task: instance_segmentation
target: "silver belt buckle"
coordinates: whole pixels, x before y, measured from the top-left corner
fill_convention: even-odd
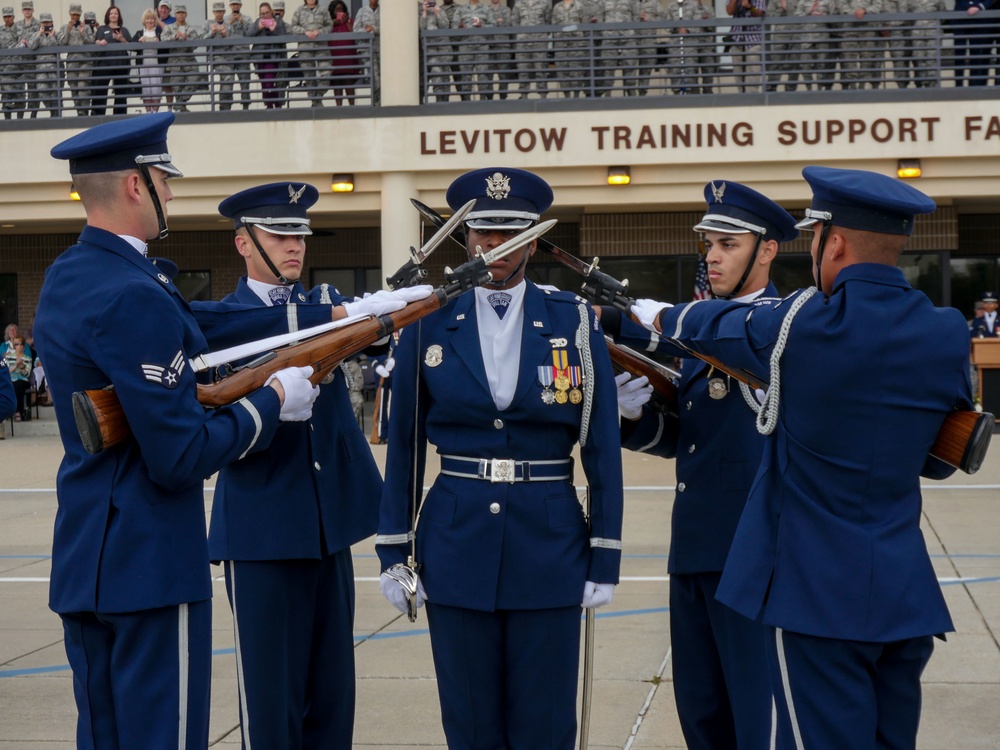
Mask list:
[[[490,482],[495,483],[506,482],[511,483],[515,482],[516,477],[515,470],[515,460],[511,459],[497,459],[495,458],[491,460],[491,469]]]

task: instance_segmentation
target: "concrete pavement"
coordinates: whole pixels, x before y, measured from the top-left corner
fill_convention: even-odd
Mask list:
[[[1000,749],[1000,492],[1000,447],[995,446],[984,468],[975,476],[958,475],[942,483],[927,483],[922,526],[958,631],[938,646],[924,677],[924,710],[918,746],[921,750]],[[73,746],[76,713],[59,618],[46,607],[55,498],[55,475],[61,455],[59,438],[20,431],[0,443],[0,702],[0,750],[65,750]],[[673,489],[673,463],[625,452],[626,514],[622,579],[612,605],[598,612],[594,706],[590,745],[594,748],[684,748],[673,702],[667,612],[666,554]],[[355,634],[359,686],[355,746],[379,748],[444,747],[425,617],[411,625],[380,597],[377,584],[378,565],[371,539],[354,548],[358,590]],[[221,579],[215,586],[211,744],[226,747],[239,745],[232,623]],[[385,446],[372,446],[377,460],[384,465]],[[211,492],[206,492],[206,514],[211,509]],[[43,408],[42,423],[53,419]]]

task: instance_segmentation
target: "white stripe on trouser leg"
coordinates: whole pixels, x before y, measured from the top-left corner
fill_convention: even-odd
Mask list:
[[[781,681],[793,735],[794,745],[797,750],[803,750],[803,744],[795,710],[791,688],[788,675],[783,643],[783,631],[780,627],[775,629],[776,645],[776,650],[779,662]]]
[[[770,742],[769,746],[770,750],[776,750],[777,744],[776,745],[777,731],[777,715],[776,702],[772,693],[771,722]]]
[[[238,612],[236,592],[235,571],[232,561],[225,561],[224,564],[229,577],[232,601],[232,611],[233,615],[238,681],[238,687],[241,709],[242,720],[241,725],[243,742],[245,750],[251,750],[248,709],[246,692],[237,612]]]
[[[178,606],[178,657],[179,707],[178,750],[186,750],[186,740],[188,705],[189,663],[189,604],[185,603]]]

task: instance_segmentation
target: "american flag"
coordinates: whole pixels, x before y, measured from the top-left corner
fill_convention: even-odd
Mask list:
[[[699,254],[697,261],[693,299],[698,300],[710,299],[711,293],[708,277],[706,260],[702,254]]]

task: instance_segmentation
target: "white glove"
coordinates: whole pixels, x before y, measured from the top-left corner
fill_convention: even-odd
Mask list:
[[[615,377],[619,410],[621,416],[629,420],[636,420],[640,418],[642,410],[642,406],[650,400],[653,389],[649,384],[648,377],[644,376],[633,379],[632,373],[624,372]]]
[[[646,299],[638,299],[632,307],[631,312],[644,327],[655,333],[662,332],[658,325],[658,318],[661,311],[673,307],[672,304]]]
[[[373,294],[366,293],[363,298],[356,298],[351,302],[347,302],[342,305],[348,316],[363,315],[370,315],[377,316],[397,311],[403,308],[409,303],[421,300],[429,296],[433,291],[433,287],[429,285],[418,285],[392,291],[380,290]]]
[[[581,607],[586,608],[591,608],[595,609],[608,604],[612,601],[615,585],[608,583],[597,583],[586,581],[584,589]]]
[[[269,385],[272,380],[278,380],[284,392],[284,398],[279,414],[279,421],[305,421],[311,417],[313,403],[320,393],[319,387],[312,384],[308,379],[313,373],[313,367],[290,367],[276,372],[266,381],[265,385]]]
[[[375,367],[375,372],[382,378],[388,378],[394,368],[395,364],[394,358],[390,356],[387,359],[384,364],[380,363]]]
[[[393,606],[403,614],[407,614],[408,610],[408,593],[403,585],[383,572],[380,576],[379,588],[382,594]],[[417,579],[416,606],[418,609],[422,607],[427,598],[422,583],[418,575]]]

